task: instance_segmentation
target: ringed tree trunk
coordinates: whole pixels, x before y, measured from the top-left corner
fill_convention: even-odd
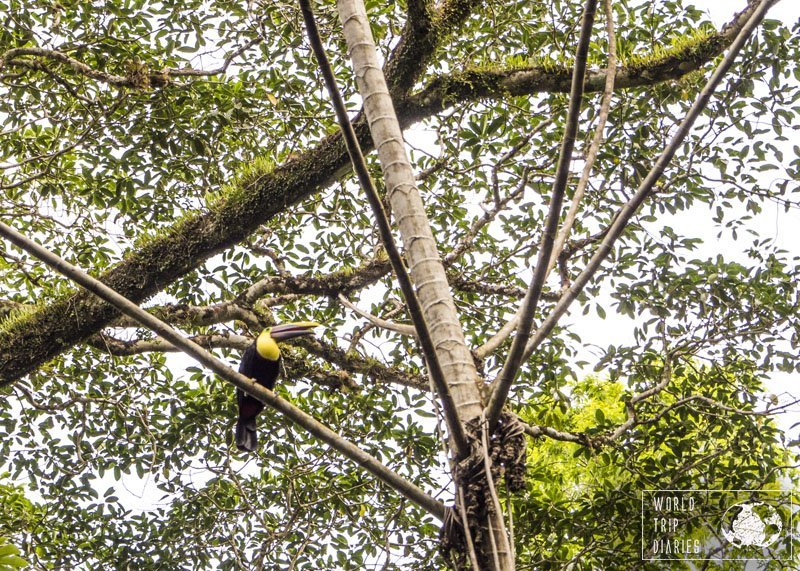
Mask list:
[[[482,465],[480,421],[484,406],[480,389],[480,380],[470,351],[466,344],[459,318],[432,230],[407,156],[403,137],[377,54],[368,19],[362,0],[338,0],[338,9],[364,108],[383,173],[389,200],[404,246],[410,274],[415,286],[446,381],[461,422],[473,436],[478,459]],[[514,563],[502,513],[497,502],[489,502],[489,495],[476,494],[485,499],[483,507],[468,504],[477,497],[473,490],[476,485],[486,490],[486,482],[473,482],[468,486],[458,478],[461,470],[455,469],[457,496],[466,498],[465,512],[478,515],[478,523],[470,519],[471,536],[475,537],[475,554],[481,569],[504,571],[514,569]],[[471,461],[472,469],[463,471],[474,474],[477,462]],[[477,471],[478,478],[484,478],[488,470]]]

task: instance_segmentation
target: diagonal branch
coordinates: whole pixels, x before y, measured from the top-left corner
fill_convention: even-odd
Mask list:
[[[468,230],[459,240],[450,252],[445,256],[443,261],[446,266],[453,264],[463,254],[468,250],[481,230],[495,219],[498,214],[512,201],[521,196],[524,192],[527,185],[529,174],[529,169],[523,169],[522,177],[518,185],[504,197],[500,198],[499,192],[495,190],[495,202],[492,208],[485,211],[481,217],[475,220]],[[494,171],[492,177],[496,179],[496,171]],[[498,185],[493,182],[494,189],[497,189]]]
[[[578,276],[570,287],[563,295],[552,311],[526,344],[523,360],[527,359],[539,345],[551,332],[560,318],[594,275],[604,260],[610,253],[615,242],[621,235],[634,215],[642,204],[653,192],[659,179],[703,110],[724,76],[731,67],[740,51],[769,9],[778,0],[763,0],[754,5],[754,9],[749,19],[743,26],[727,53],[705,85],[674,135],[641,183],[635,194],[617,213],[603,239],[585,268]]]
[[[429,0],[410,0],[408,4],[408,18],[401,37],[386,64],[385,71],[388,86],[392,95],[402,97],[413,87],[416,80],[426,68],[434,55],[436,48],[442,43],[446,36],[459,28],[483,1],[481,0],[444,0],[440,3]]]
[[[304,273],[299,275],[283,274],[262,279],[250,286],[237,297],[238,301],[247,306],[254,304],[257,300],[268,294],[293,294],[316,295],[333,297],[359,290],[378,281],[388,272],[390,265],[389,260],[380,255],[355,268],[350,268],[326,274]]]
[[[511,385],[518,372],[533,325],[533,319],[548,270],[548,265],[555,240],[561,212],[561,207],[567,184],[572,153],[577,135],[580,110],[583,94],[584,78],[593,23],[598,0],[586,0],[576,55],[566,125],[558,160],[549,209],[533,276],[519,313],[519,324],[506,361],[497,379],[493,384],[493,390],[486,411],[490,430],[494,429],[499,418]]]
[[[383,482],[442,521],[448,508],[412,483],[382,464],[378,460],[295,406],[251,379],[234,370],[203,348],[187,339],[167,324],[153,316],[115,291],[21,234],[0,221],[0,234],[19,247],[113,306],[129,317],[136,320],[238,388],[276,410],[348,458],[356,462]]]
[[[312,11],[310,0],[299,0],[309,39],[323,75],[330,96],[356,173],[372,209],[385,248],[407,305],[433,382],[442,401],[448,428],[452,435],[458,457],[465,457],[469,452],[469,447],[463,425],[460,420],[434,342],[425,314],[392,234],[391,226],[380,198],[370,176],[368,168],[326,55]],[[388,175],[387,184],[391,181]]]

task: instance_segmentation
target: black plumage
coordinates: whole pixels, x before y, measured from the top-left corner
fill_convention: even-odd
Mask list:
[[[235,431],[235,439],[237,448],[241,450],[252,451],[257,448],[257,434],[256,417],[264,408],[263,403],[245,393],[241,389],[237,389],[237,398],[239,413]],[[243,374],[255,380],[260,384],[271,390],[273,389],[280,372],[280,358],[274,361],[263,358],[256,352],[256,343],[252,343],[244,352],[238,371]]]
[[[273,390],[281,369],[281,354],[278,342],[314,334],[312,329],[320,325],[315,322],[303,321],[278,325],[265,329],[260,333],[255,342],[248,347],[243,354],[238,371],[268,389]],[[257,416],[265,406],[259,401],[237,388],[237,401],[239,414],[235,429],[235,442],[238,450],[253,451],[257,448]]]

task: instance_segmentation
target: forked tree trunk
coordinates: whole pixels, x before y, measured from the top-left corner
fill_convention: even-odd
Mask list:
[[[382,168],[393,216],[399,228],[409,266],[409,272],[415,285],[435,347],[461,422],[465,424],[478,418],[483,410],[478,374],[470,351],[466,344],[462,329],[433,233],[423,205],[407,155],[402,134],[379,61],[362,0],[338,0],[338,10],[368,122]],[[483,523],[483,532],[493,531],[494,554],[485,540],[478,555],[487,568],[505,571],[515,568],[502,514],[490,511],[491,515]]]

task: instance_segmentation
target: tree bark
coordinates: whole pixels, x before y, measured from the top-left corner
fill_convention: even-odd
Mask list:
[[[406,251],[409,267],[435,347],[460,419],[465,424],[481,415],[483,406],[478,375],[471,353],[466,344],[456,308],[451,295],[445,271],[405,148],[403,136],[376,51],[364,5],[360,0],[339,0],[338,9],[365,112],[384,175],[388,196]],[[489,510],[489,515],[483,525],[492,546],[481,545],[483,553],[478,555],[491,570],[504,571],[515,568],[503,517],[499,510]]]
[[[356,8],[356,2],[339,1],[339,12],[355,70],[357,84],[364,101],[364,108],[384,175],[392,212],[401,234],[410,271],[431,330],[432,336],[462,421],[468,421],[480,415],[482,407],[477,370],[466,343],[446,275],[405,148],[403,137],[377,56],[365,12]]]

